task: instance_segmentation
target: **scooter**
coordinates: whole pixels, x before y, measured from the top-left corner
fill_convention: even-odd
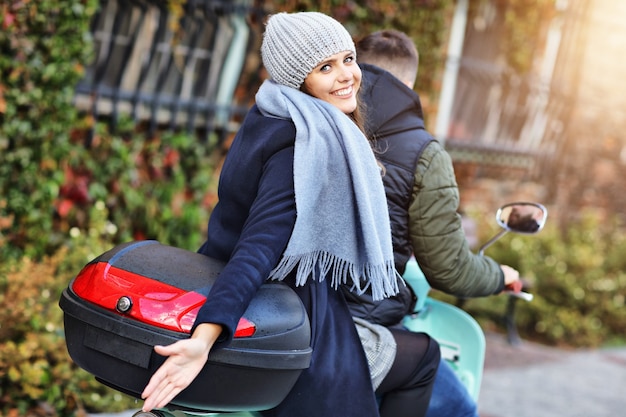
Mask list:
[[[155,241],[138,241],[120,245],[101,255],[86,265],[63,293],[59,303],[64,313],[64,323],[68,352],[76,364],[92,374],[102,383],[137,398],[152,375],[165,360],[152,350],[155,344],[165,345],[187,337],[197,311],[209,294],[211,286],[224,265],[203,255],[163,245]],[[268,283],[263,285],[240,321],[232,345],[210,355],[207,365],[192,384],[165,408],[147,412],[139,411],[132,417],[170,417],[207,416],[220,417],[253,417],[261,410],[273,408],[285,397],[303,369],[308,367],[311,355],[308,318],[299,299],[289,287],[280,283]],[[439,342],[443,356],[450,364],[474,398],[478,399],[485,353],[485,339],[481,328],[471,316],[459,308],[428,297],[430,287],[414,259],[406,266],[405,279],[419,297],[414,312],[405,317],[404,324],[410,330],[427,332]],[[496,219],[502,230],[481,248],[480,253],[508,232],[532,234],[543,229],[548,212],[540,203],[509,203],[497,210]],[[532,300],[532,295],[510,288],[511,296]]]
[[[482,378],[486,344],[483,330],[475,319],[459,307],[428,297],[431,288],[414,258],[407,264],[404,279],[412,288],[418,299],[414,312],[406,316],[402,323],[408,330],[425,332],[438,341],[442,356],[450,365],[475,401],[478,400]],[[485,250],[508,232],[523,234],[534,234],[543,229],[547,218],[547,209],[541,204],[525,202],[505,204],[496,212],[496,220],[501,230],[480,248],[479,255],[484,255]],[[521,282],[504,290],[513,299],[532,301],[533,295],[521,290]],[[511,321],[513,312],[509,306],[507,323]]]

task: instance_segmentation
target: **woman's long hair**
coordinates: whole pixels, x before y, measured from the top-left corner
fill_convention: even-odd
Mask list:
[[[367,138],[368,137],[367,133],[365,129],[365,120],[364,116],[365,112],[365,104],[360,98],[360,89],[356,96],[357,107],[353,112],[348,115],[354,122],[364,134]]]

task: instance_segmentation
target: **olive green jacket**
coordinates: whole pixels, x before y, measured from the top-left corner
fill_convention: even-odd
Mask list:
[[[504,287],[504,276],[499,264],[489,257],[477,255],[472,252],[466,239],[458,209],[460,201],[459,192],[451,159],[440,143],[433,141],[423,151],[416,167],[415,178],[412,197],[408,212],[409,218],[409,234],[417,262],[433,288],[461,297],[475,297],[491,295],[501,292]]]

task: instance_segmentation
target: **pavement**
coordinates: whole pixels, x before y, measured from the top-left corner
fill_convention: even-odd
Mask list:
[[[480,417],[605,417],[626,416],[626,347],[617,348],[573,350],[560,349],[525,341],[516,346],[510,345],[502,334],[486,333],[486,359],[478,405]]]

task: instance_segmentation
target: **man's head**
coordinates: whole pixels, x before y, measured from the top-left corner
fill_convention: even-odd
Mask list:
[[[391,73],[412,89],[414,86],[418,70],[419,56],[415,45],[413,41],[409,36],[402,32],[394,30],[381,30],[368,35],[356,42],[356,49],[358,62],[370,64],[377,66]]]

